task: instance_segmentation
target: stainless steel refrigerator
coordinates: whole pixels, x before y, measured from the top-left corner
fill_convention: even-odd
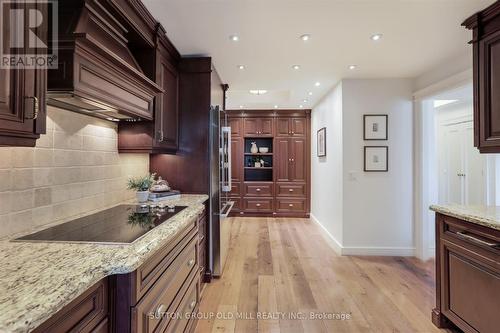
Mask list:
[[[213,277],[220,277],[225,266],[230,239],[230,221],[227,219],[234,203],[229,198],[229,193],[231,189],[231,128],[226,126],[227,120],[225,113],[218,106],[211,107],[210,114],[210,189],[210,210],[209,233],[210,237],[209,242],[209,266]]]

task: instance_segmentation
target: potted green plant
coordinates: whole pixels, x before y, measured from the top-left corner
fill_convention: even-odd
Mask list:
[[[127,185],[128,189],[135,190],[136,192],[137,201],[140,203],[147,202],[149,195],[149,190],[155,180],[156,174],[153,173],[145,176],[135,177],[129,178]]]

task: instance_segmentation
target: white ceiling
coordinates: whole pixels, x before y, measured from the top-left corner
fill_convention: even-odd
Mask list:
[[[404,77],[413,78],[453,57],[465,53],[472,34],[460,25],[465,18],[491,4],[493,0],[249,0],[143,0],[146,5],[167,30],[167,34],[182,55],[207,55],[212,57],[215,66],[223,81],[230,85],[228,108],[268,109],[277,104],[281,108],[298,108],[301,103],[306,108],[312,108],[326,92],[342,78],[373,78]],[[267,95],[255,96],[249,94],[249,89],[264,89],[269,91]],[[370,36],[376,33],[384,34],[379,42],[371,41]],[[310,41],[304,42],[298,36],[311,33]],[[229,36],[236,34],[241,39],[237,42],[230,41]],[[300,71],[291,69],[294,64],[301,65]],[[347,69],[352,63],[358,66],[356,70]],[[243,71],[236,67],[241,64],[246,67]],[[321,86],[315,88],[314,82],[320,82]]]

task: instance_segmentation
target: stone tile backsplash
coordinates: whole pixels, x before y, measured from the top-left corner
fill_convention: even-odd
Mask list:
[[[117,154],[117,125],[109,122],[63,110],[49,107],[47,121],[47,134],[38,139],[36,148],[8,147],[0,147],[0,238],[6,237],[67,218],[111,206],[134,197],[134,192],[126,190],[127,177],[146,174],[149,169],[149,154]]]

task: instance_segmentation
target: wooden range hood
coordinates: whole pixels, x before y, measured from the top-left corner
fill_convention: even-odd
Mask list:
[[[124,14],[119,12],[105,0],[81,0],[77,1],[60,1],[58,9],[59,41],[58,68],[49,71],[47,104],[109,120],[151,120],[153,116],[155,96],[164,91],[152,79],[154,73],[145,74],[133,53],[140,52],[139,57],[146,62],[145,69],[154,58],[155,46],[146,40],[142,40],[139,35],[135,34],[132,28],[125,25],[127,20],[119,20]]]

